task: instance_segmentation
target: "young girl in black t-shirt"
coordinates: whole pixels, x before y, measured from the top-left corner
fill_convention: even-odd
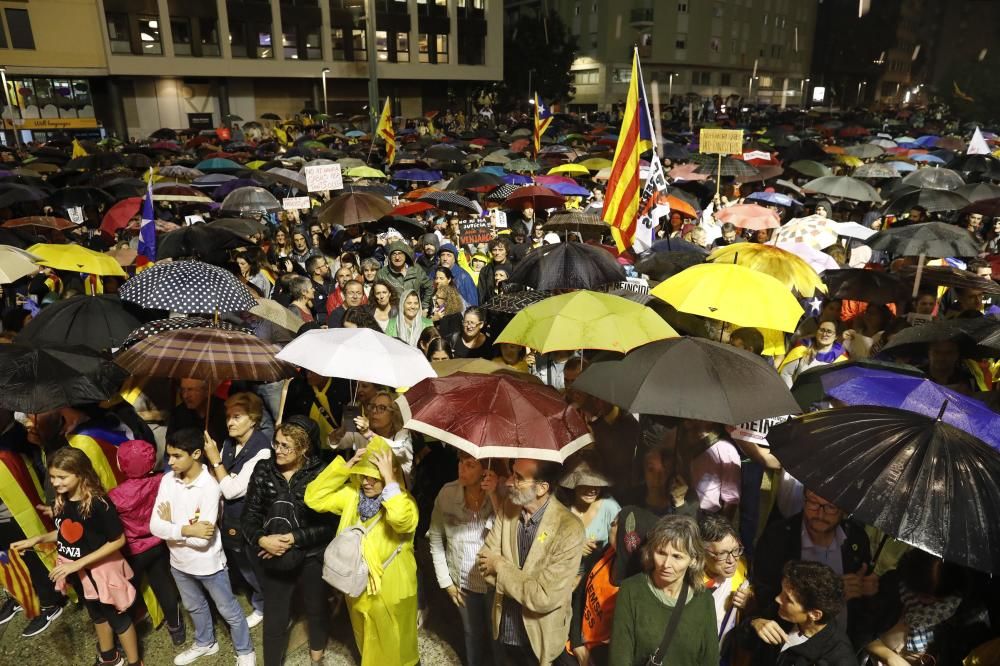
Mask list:
[[[41,543],[57,543],[58,563],[49,574],[59,590],[71,584],[83,602],[95,626],[100,653],[98,663],[102,666],[135,666],[141,664],[136,633],[128,612],[136,593],[129,580],[133,574],[119,551],[126,544],[123,528],[114,505],[109,501],[90,461],[82,451],[67,446],[55,452],[48,463],[49,478],[56,493],[52,514],[57,530],[12,544],[15,550],[22,551]],[[126,655],[121,655],[115,647],[116,633]]]

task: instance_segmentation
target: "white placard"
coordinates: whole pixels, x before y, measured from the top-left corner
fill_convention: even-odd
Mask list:
[[[75,224],[83,224],[85,221],[83,210],[83,208],[79,206],[74,206],[76,207],[67,208],[67,213],[70,220],[72,222]]]
[[[507,216],[505,212],[497,208],[495,208],[490,210],[490,217],[496,229],[504,229],[508,228]]]
[[[311,209],[311,202],[310,197],[306,196],[304,197],[287,197],[282,199],[282,206],[284,210],[294,210]]]
[[[194,215],[189,215],[185,216],[185,225],[189,226],[200,223],[205,223],[204,218],[200,215],[196,214]]]
[[[340,164],[331,164],[329,165],[316,165],[304,167],[304,172],[306,179],[306,184],[308,193],[343,189],[342,169]]]

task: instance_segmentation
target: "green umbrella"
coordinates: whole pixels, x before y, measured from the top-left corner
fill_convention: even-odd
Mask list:
[[[818,162],[811,160],[798,160],[790,164],[787,168],[798,172],[804,175],[818,178],[832,175],[832,170],[828,167]]]
[[[541,170],[541,166],[536,162],[522,158],[514,160],[508,163],[505,168],[509,171],[516,172],[536,172]]]

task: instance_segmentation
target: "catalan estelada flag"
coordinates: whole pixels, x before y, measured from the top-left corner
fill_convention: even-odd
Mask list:
[[[537,92],[534,95],[534,128],[533,137],[534,153],[536,158],[541,148],[541,138],[552,122],[552,117],[551,108],[545,105],[539,98]]]
[[[396,151],[396,139],[394,130],[390,98],[387,96],[376,131],[376,135],[384,140],[386,144],[386,162],[388,166],[394,163]]]
[[[632,245],[639,205],[641,189],[639,163],[639,154],[650,148],[655,138],[650,120],[639,63],[637,50],[634,50],[631,76],[624,114],[606,191],[603,218],[610,226],[619,252],[623,252]]]
[[[24,609],[25,615],[30,619],[38,616],[40,612],[40,603],[32,584],[29,571],[20,554],[11,548],[7,550],[0,550],[0,584],[17,602]]]

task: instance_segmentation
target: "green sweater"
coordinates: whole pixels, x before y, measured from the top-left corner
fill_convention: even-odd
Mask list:
[[[674,608],[666,605],[650,590],[647,573],[629,577],[621,586],[617,598],[610,647],[610,666],[643,666],[659,646]],[[706,592],[698,592],[687,602],[682,617],[662,662],[671,666],[716,666],[719,662],[718,637],[716,631],[715,607],[711,595]]]

